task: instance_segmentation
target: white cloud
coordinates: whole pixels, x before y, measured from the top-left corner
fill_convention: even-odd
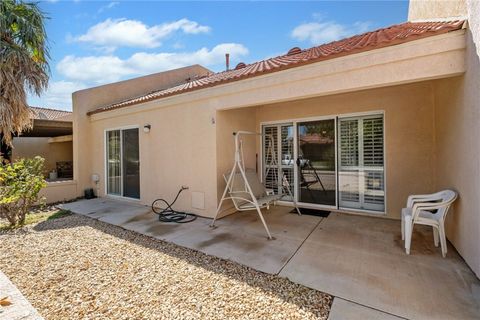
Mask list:
[[[137,53],[131,56],[128,60],[128,64],[139,70],[143,73],[147,73],[157,69],[165,70],[177,68],[193,64],[198,64],[208,66],[219,64],[224,64],[225,58],[225,53],[229,53],[234,58],[244,56],[248,54],[248,49],[241,44],[229,43],[217,45],[210,50],[203,48],[194,52],[174,53],[161,53],[155,54],[143,53]]]
[[[118,5],[120,3],[117,1],[113,1],[109,3],[108,4],[103,6],[98,9],[97,13],[101,13],[114,7]]]
[[[57,71],[65,77],[74,81],[89,82],[97,84],[107,83],[117,81],[129,77],[148,74],[172,69],[195,64],[200,64],[205,66],[222,65],[224,62],[224,54],[229,52],[233,60],[248,54],[248,49],[241,44],[233,43],[224,43],[216,46],[210,50],[205,47],[193,52],[169,53],[148,53],[142,52],[136,53],[125,60],[113,55],[79,57],[71,55],[64,57],[57,65]]]
[[[315,45],[326,43],[344,38],[356,34],[362,33],[368,31],[371,26],[371,22],[357,22],[352,25],[346,25],[337,23],[333,21],[319,21],[315,22],[310,22],[301,24],[292,30],[291,35],[294,39],[301,41],[308,41]]]
[[[149,27],[140,21],[123,19],[108,19],[93,26],[84,34],[74,38],[76,41],[94,44],[95,46],[114,48],[123,46],[130,47],[155,48],[161,46],[161,40],[178,31],[181,31],[187,34],[193,34],[206,33],[210,31],[210,27],[201,25],[196,22],[184,18],[176,21],[153,26]]]
[[[72,100],[71,96],[73,92],[84,89],[88,86],[80,82],[65,81],[61,80],[62,81],[54,81],[50,82],[49,86],[46,92],[39,97],[33,95],[29,96],[29,104],[34,106],[56,108],[54,109],[71,110]]]
[[[70,79],[73,79],[79,81],[92,81],[100,83],[103,83],[115,81],[126,75],[132,73],[132,70],[126,66],[125,61],[115,56],[100,56],[78,57],[71,55],[65,57],[57,64],[56,68],[59,73]]]
[[[179,41],[175,42],[172,46],[172,48],[177,49],[181,49],[185,48],[185,44]]]

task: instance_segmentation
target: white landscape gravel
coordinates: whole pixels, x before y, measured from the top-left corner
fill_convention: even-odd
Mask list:
[[[331,296],[293,283],[286,279],[262,273],[234,263],[154,239],[82,216],[71,215],[14,231],[0,232],[0,268],[20,290],[45,319],[327,319],[332,300]]]

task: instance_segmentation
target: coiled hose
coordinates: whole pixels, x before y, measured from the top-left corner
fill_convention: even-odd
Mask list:
[[[166,201],[167,200],[161,199],[157,199],[152,203],[151,207],[153,212],[159,216],[159,221],[163,222],[186,223],[194,221],[198,217],[194,214],[185,212],[177,211],[172,208],[175,203],[180,195],[182,191],[186,190],[188,188],[182,187],[178,192],[175,198],[171,204]]]

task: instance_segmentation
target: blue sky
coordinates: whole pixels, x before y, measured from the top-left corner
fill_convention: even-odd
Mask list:
[[[32,105],[71,110],[71,92],[85,88],[197,63],[217,72],[225,68],[224,53],[230,53],[233,67],[239,62],[247,63],[286,53],[291,48],[295,46],[306,48],[346,37],[355,34],[402,22],[407,19],[408,1],[358,1],[260,2],[211,2],[111,1],[53,1],[40,2],[41,7],[50,17],[47,24],[51,56],[51,76],[49,90],[40,97],[31,96],[28,101]]]

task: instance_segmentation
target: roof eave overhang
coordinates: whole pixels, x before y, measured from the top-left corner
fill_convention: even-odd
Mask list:
[[[24,131],[19,137],[53,137],[67,135],[72,134],[73,126],[71,121],[61,121],[41,119],[33,119],[33,128],[29,130]]]
[[[178,105],[193,104],[204,106],[209,106],[217,110],[225,110],[306,98],[408,83],[454,76],[465,72],[465,51],[466,43],[465,29],[429,37],[396,45],[340,57],[246,79],[137,104],[122,108],[105,111],[91,115],[91,121],[109,118],[114,114],[128,114],[145,111],[156,108]]]

